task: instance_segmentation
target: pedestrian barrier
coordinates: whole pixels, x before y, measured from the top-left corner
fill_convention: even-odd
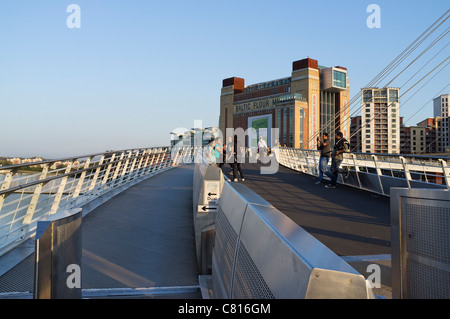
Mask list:
[[[195,165],[193,180],[193,201],[194,223],[194,227],[196,246],[197,261],[200,274],[206,275],[211,273],[212,246],[214,242],[214,226],[216,218],[216,214],[224,181],[224,177],[220,168],[216,166],[210,166],[204,161]]]
[[[62,211],[44,218],[38,221],[35,242],[35,258],[34,291],[33,295],[35,299],[70,299],[81,298],[81,279],[82,235],[81,231],[82,213],[82,209],[74,209],[70,211]]]
[[[346,185],[388,196],[392,187],[422,188],[439,189],[450,189],[450,157],[443,157],[415,155],[381,154],[361,153],[345,153],[341,167],[348,170],[348,175],[345,179],[342,174],[339,174],[337,182]],[[318,167],[320,155],[320,151],[289,148],[282,148],[274,149],[278,162],[282,165],[291,169],[315,176],[318,176]],[[331,165],[331,158],[328,164]]]
[[[240,299],[305,298],[375,298],[365,278],[342,259],[261,197],[244,185],[234,183],[224,180],[222,172],[218,167],[203,162],[196,164],[193,183],[194,211],[196,218],[196,235],[197,253],[201,258],[200,264],[209,264],[205,259],[211,258],[211,297],[219,299],[227,298]],[[199,205],[205,193],[205,184],[211,181],[219,182],[219,200],[216,212],[200,212]],[[201,236],[203,229],[210,232],[209,243],[214,243],[211,256],[199,253],[205,244]],[[208,223],[199,223],[199,218],[209,216]]]
[[[450,190],[411,189],[405,188],[392,188],[391,193],[391,231],[392,253],[392,298],[413,299],[450,299],[450,238],[449,234],[450,224]]]
[[[27,163],[0,167],[0,257],[35,235],[37,222],[42,218],[63,211],[83,206],[84,214],[88,212],[85,207],[100,198],[108,199],[127,188],[138,183],[147,178],[176,166],[192,157],[195,148],[187,147],[181,148],[171,152],[167,147],[132,149],[71,157],[32,163]]]

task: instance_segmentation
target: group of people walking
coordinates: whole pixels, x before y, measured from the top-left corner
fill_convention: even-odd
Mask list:
[[[233,139],[230,135],[226,144],[227,145],[223,145],[220,137],[216,137],[215,139],[212,139],[208,147],[207,154],[210,163],[219,167],[221,167],[225,164],[229,164],[232,170],[233,178],[233,182],[245,181],[241,167],[241,164],[245,158],[245,153],[242,148],[238,152],[238,147],[237,138]]]
[[[319,169],[319,176],[316,184],[320,184],[323,180],[324,174],[330,178],[330,183],[325,185],[325,187],[330,188],[335,188],[336,186],[338,174],[340,171],[340,166],[343,160],[343,153],[349,152],[350,148],[350,144],[348,142],[343,136],[342,132],[337,132],[336,134],[334,147],[332,152],[330,143],[328,139],[328,134],[323,132],[322,140],[319,136],[317,139],[317,149],[320,150]],[[328,171],[328,163],[331,157],[331,166]],[[346,169],[345,176],[348,177],[348,169]]]
[[[343,154],[350,151],[350,144],[343,136],[342,132],[337,132],[335,136],[335,141],[333,151],[327,133],[323,133],[322,138],[317,137],[317,148],[320,152],[319,167],[319,175],[316,184],[322,183],[325,175],[330,178],[330,182],[324,186],[327,188],[335,188],[341,164],[343,160]],[[212,139],[207,149],[207,156],[211,164],[221,167],[225,164],[229,164],[232,170],[233,177],[233,181],[245,181],[242,171],[241,166],[245,158],[245,153],[242,147],[238,150],[237,138],[233,138],[229,135],[226,145],[223,145],[220,137]],[[262,138],[258,145],[259,152],[266,152],[267,146]],[[347,179],[349,171],[347,167],[343,174]],[[328,170],[328,163],[331,158],[331,165]]]

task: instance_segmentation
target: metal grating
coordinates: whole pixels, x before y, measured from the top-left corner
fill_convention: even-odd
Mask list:
[[[33,253],[21,262],[7,272],[2,276],[0,276],[0,293],[25,292],[33,293],[34,273],[34,268],[35,254]]]
[[[416,261],[409,259],[407,260],[406,275],[408,279],[406,284],[407,298],[414,299],[450,299],[450,272],[443,270],[437,269]]]
[[[81,214],[80,217],[74,220],[56,226],[56,247],[53,248],[58,252],[52,256],[56,259],[53,262],[55,274],[58,278],[62,274],[66,274],[67,266],[71,263],[78,262],[81,268],[81,254],[79,257],[76,252],[81,251]],[[64,285],[55,285],[54,287],[56,296],[62,296],[66,293],[67,287]]]
[[[244,245],[241,241],[239,244],[235,268],[233,289],[232,298],[239,299],[275,299],[271,292]]]
[[[224,285],[226,291],[229,295],[231,289],[230,285],[231,281],[232,269],[233,263],[237,240],[237,235],[228,221],[225,216],[221,209],[219,208],[216,218],[216,232],[214,252],[214,258],[216,259],[218,268],[216,273],[220,274],[221,279]]]
[[[450,298],[450,231],[450,208],[441,201],[420,200],[420,203],[413,199],[404,198],[403,203],[403,219],[402,223],[404,243],[404,251],[406,258],[404,262],[405,278],[405,293],[404,297],[413,299],[438,298]]]
[[[440,262],[450,264],[450,209],[442,207],[434,206],[411,204],[406,201],[405,206],[407,214],[405,214],[406,246],[406,252],[425,257]]]

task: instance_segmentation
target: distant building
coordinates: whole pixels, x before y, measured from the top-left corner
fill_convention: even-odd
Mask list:
[[[361,142],[361,129],[362,117],[360,116],[356,116],[351,118],[350,129],[350,137],[351,135],[350,144],[350,150],[353,152],[361,152],[362,148]]]
[[[414,126],[407,127],[402,125],[400,135],[400,154],[422,154],[445,153],[446,151],[445,147],[442,142],[442,117],[436,117],[434,118],[427,118],[418,123]]]
[[[410,127],[402,126],[400,129],[400,154],[411,154],[411,136]]]
[[[349,105],[349,88],[346,68],[340,66],[328,67],[320,66],[317,60],[308,58],[292,62],[291,74],[283,78],[247,85],[243,78],[234,77],[223,79],[220,100],[220,109],[219,128],[225,136],[227,128],[237,129],[241,128],[246,131],[250,128],[255,128],[255,136],[247,136],[246,145],[250,147],[256,147],[259,136],[264,137],[269,147],[276,138],[271,136],[271,129],[278,129],[279,134],[277,142],[283,146],[298,148],[314,149],[316,144],[316,137],[324,132],[328,133],[332,142],[336,131],[343,131],[344,137],[349,138],[350,128]]]
[[[418,127],[422,127],[426,128],[425,131],[425,142],[424,153],[439,153],[440,151],[441,146],[441,142],[438,143],[438,126],[441,122],[439,117],[435,118],[428,118],[418,123],[417,124]],[[439,144],[439,148],[438,147]]]
[[[208,127],[203,129],[197,128],[193,128],[190,130],[180,133],[171,132],[172,137],[171,140],[171,147],[176,145],[181,146],[198,146],[204,146],[210,143],[210,140],[219,136],[219,132],[217,127]],[[201,141],[199,142],[196,141],[196,138],[201,138]],[[223,143],[223,137],[222,140]]]
[[[366,88],[362,89],[362,103],[361,107],[362,121],[361,137],[362,141],[362,152],[377,153],[387,153],[392,154],[400,152],[400,127],[399,104],[399,88],[386,87],[381,89],[377,88]]]
[[[411,154],[421,154],[425,153],[426,145],[426,134],[427,128],[425,127],[411,126],[410,129],[410,146]]]
[[[450,131],[449,127],[450,123],[449,108],[448,104],[450,95],[446,93],[445,95],[441,95],[433,100],[433,104],[434,118],[436,119],[437,133],[436,137],[438,146],[437,147],[437,152],[445,152],[448,147],[450,147]]]

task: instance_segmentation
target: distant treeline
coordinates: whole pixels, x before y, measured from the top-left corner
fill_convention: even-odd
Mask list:
[[[42,167],[38,166],[25,166],[21,168],[20,167],[20,171],[25,171],[38,172],[42,172]],[[0,166],[7,166],[12,165],[14,164],[10,161],[6,160],[0,160]]]

